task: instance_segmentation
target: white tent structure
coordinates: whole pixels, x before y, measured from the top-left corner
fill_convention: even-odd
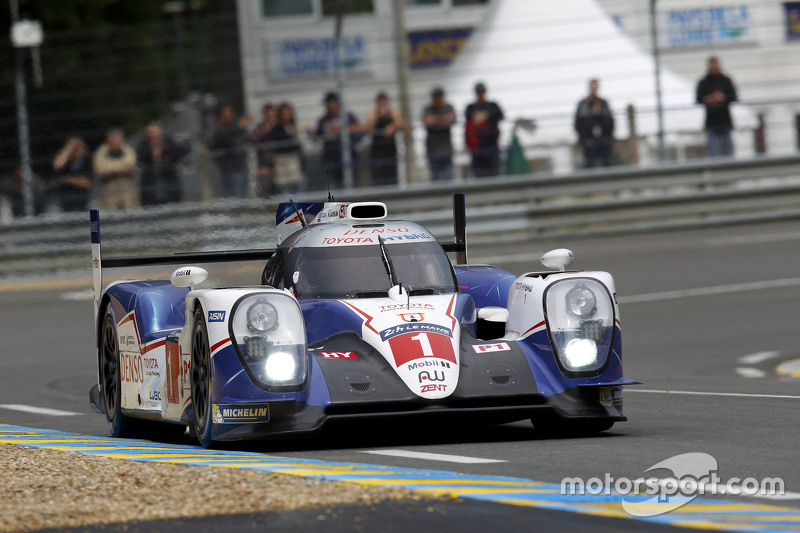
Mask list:
[[[474,84],[482,80],[488,87],[487,97],[500,104],[506,116],[501,143],[507,145],[514,120],[520,118],[535,119],[537,128],[533,135],[524,135],[524,144],[547,144],[555,171],[566,170],[571,166],[569,145],[574,144],[573,117],[578,101],[588,93],[588,79],[600,79],[600,95],[608,100],[617,119],[615,137],[619,139],[629,137],[625,109],[631,103],[637,111],[637,134],[651,136],[654,144],[657,124],[654,62],[650,51],[639,48],[615,23],[595,0],[494,0],[488,10],[486,20],[473,34],[465,47],[449,69],[449,74],[442,83],[449,101],[455,106],[463,124],[463,109],[474,97]],[[681,132],[693,132],[692,138],[697,142],[704,118],[702,106],[695,105],[695,80],[686,80],[661,67],[661,81],[665,131],[670,132],[667,141],[671,144],[681,144]],[[733,106],[737,127],[754,126],[755,121],[750,110]],[[462,145],[463,132],[454,130],[454,140]],[[698,79],[703,73],[704,65],[699,65]],[[553,150],[552,145],[561,145],[561,150]],[[415,102],[416,109],[425,102]]]

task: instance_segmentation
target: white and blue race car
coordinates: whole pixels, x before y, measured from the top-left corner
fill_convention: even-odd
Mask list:
[[[613,277],[606,272],[566,271],[574,258],[569,250],[555,250],[542,257],[548,271],[515,275],[494,266],[466,264],[464,195],[455,195],[456,239],[442,244],[417,223],[388,220],[384,203],[280,203],[276,219],[280,242],[276,249],[110,258],[101,256],[99,213],[91,212],[96,312],[98,381],[89,394],[92,404],[105,415],[112,436],[125,436],[155,422],[182,431],[188,425],[204,447],[220,441],[309,434],[342,420],[396,416],[453,419],[466,416],[470,422],[503,423],[530,419],[537,429],[598,432],[626,419],[622,412],[622,386],[635,383],[622,375],[621,327]],[[244,260],[266,260],[260,284],[245,287],[201,288],[208,271],[195,266],[180,266],[168,280],[119,281],[102,288],[103,268],[159,264],[203,263]],[[447,252],[456,252],[462,264],[452,265]]]

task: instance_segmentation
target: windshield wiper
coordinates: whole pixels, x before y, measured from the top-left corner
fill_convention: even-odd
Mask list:
[[[399,284],[395,274],[392,261],[389,255],[384,242],[383,238],[379,234],[378,240],[381,252],[381,256],[388,275],[392,286],[395,286]]]

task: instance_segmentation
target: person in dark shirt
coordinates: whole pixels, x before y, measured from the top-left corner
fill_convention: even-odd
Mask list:
[[[706,113],[705,125],[707,140],[707,152],[710,157],[725,156],[733,155],[733,146],[731,135],[733,124],[730,112],[730,103],[737,101],[737,94],[732,80],[721,72],[719,61],[715,56],[708,59],[708,71],[705,77],[700,80],[697,86],[696,103],[705,105]]]
[[[247,132],[246,128],[250,120],[248,116],[242,116],[237,121],[232,105],[223,105],[217,114],[217,126],[213,133],[210,145],[211,155],[220,171],[225,185],[227,196],[231,197],[246,198],[248,194],[249,184],[245,143],[247,139]]]
[[[432,181],[453,181],[453,149],[451,137],[451,127],[456,121],[456,115],[453,106],[445,101],[443,89],[436,87],[431,94],[431,103],[423,110],[423,123],[427,131],[426,144],[426,152]]]
[[[266,137],[274,153],[273,157],[274,163],[274,184],[278,193],[295,193],[305,188],[305,178],[303,170],[303,155],[296,124],[294,110],[290,103],[284,102],[277,109],[277,121]]]
[[[380,92],[376,98],[376,107],[369,113],[366,125],[366,130],[372,133],[372,140],[370,151],[371,181],[372,185],[397,185],[397,148],[395,138],[396,132],[403,128],[403,121],[400,113],[389,105],[389,99],[385,92]]]
[[[468,105],[465,112],[466,123],[465,130],[467,148],[472,153],[472,169],[475,177],[483,177],[496,176],[500,174],[499,123],[505,117],[498,103],[486,100],[486,86],[482,82],[475,85],[476,101]]]
[[[145,206],[176,202],[181,201],[182,189],[177,170],[177,163],[188,154],[188,149],[178,144],[170,136],[165,136],[161,127],[156,124],[150,124],[145,130],[145,138],[138,147],[137,154],[137,160],[142,170],[140,188],[141,203]]]
[[[592,79],[589,83],[590,94],[578,103],[574,122],[574,126],[579,138],[579,142],[584,152],[584,167],[589,168],[595,166],[610,166],[613,143],[614,119],[607,101],[599,97],[597,93],[599,85],[598,80]]]
[[[328,92],[325,97],[324,101],[326,108],[326,112],[319,120],[314,132],[315,138],[323,138],[323,167],[331,187],[337,188],[343,186],[343,168],[341,136],[342,121],[340,115],[340,102],[338,94],[334,92]],[[354,114],[348,111],[347,122],[347,129],[350,135],[351,155],[354,169],[356,165],[356,154],[355,145],[363,137],[364,129]]]
[[[70,137],[54,159],[52,165],[58,180],[57,193],[62,210],[66,212],[81,211],[86,211],[91,191],[92,163],[90,154],[87,146],[83,140],[77,137]]]

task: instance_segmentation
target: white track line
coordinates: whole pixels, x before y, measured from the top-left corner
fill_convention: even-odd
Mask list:
[[[619,297],[620,303],[628,304],[659,301],[692,297],[726,294],[730,293],[786,287],[800,286],[800,278],[790,278],[784,279],[752,282],[699,288],[670,291]]]
[[[747,355],[739,358],[738,361],[744,364],[757,364],[767,360],[775,358],[780,356],[780,352],[774,351],[767,351]]]
[[[733,370],[739,375],[746,378],[762,378],[766,376],[766,372],[762,370],[756,368],[750,367],[737,367]]]
[[[441,461],[457,463],[475,464],[484,463],[492,463],[507,462],[503,460],[479,458],[465,456],[441,454],[424,452],[419,452],[396,449],[383,449],[379,450],[362,450],[361,453],[366,453],[376,455],[380,455],[436,461]]]
[[[700,391],[659,390],[630,388],[626,387],[625,392],[626,394],[630,392],[639,393],[667,394],[686,395],[710,396],[731,397],[765,398],[772,399],[800,399],[800,396],[788,395],[751,394],[745,393],[706,392]]]
[[[72,416],[81,415],[81,413],[49,408],[44,408],[19,404],[0,404],[0,408],[28,413],[52,416]]]

